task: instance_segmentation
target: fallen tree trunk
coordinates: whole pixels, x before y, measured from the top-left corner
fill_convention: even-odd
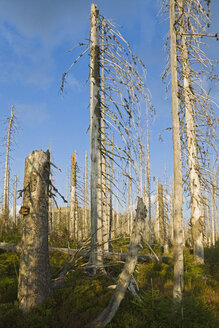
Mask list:
[[[146,212],[147,214],[146,207],[143,202],[142,198],[138,198],[138,202],[137,206],[136,215],[133,225],[133,228],[130,240],[129,251],[124,267],[119,277],[117,285],[115,291],[110,300],[106,308],[102,312],[94,321],[91,326],[96,327],[105,326],[110,323],[117,311],[128,287],[137,262],[138,258],[137,254],[139,246],[142,240],[143,233],[145,228]]]
[[[83,249],[79,251],[76,249],[67,248],[63,248],[49,247],[49,251],[55,251],[71,255],[73,256],[77,254],[78,255],[87,258],[89,258],[90,254],[90,250]],[[168,263],[170,259],[170,257],[162,256],[153,256],[141,254],[137,254],[137,259],[138,263],[149,263],[152,261],[158,261],[162,263]],[[127,258],[128,254],[128,253],[105,252],[103,253],[104,259],[109,260],[113,259],[114,260],[121,261],[125,262]],[[0,242],[0,249],[7,251],[14,252],[20,252],[20,246],[15,244],[16,243],[10,243]]]

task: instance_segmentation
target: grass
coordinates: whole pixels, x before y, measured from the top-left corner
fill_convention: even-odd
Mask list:
[[[185,249],[185,289],[181,308],[177,308],[172,300],[173,274],[173,260],[168,263],[148,263],[138,264],[135,273],[135,278],[138,284],[141,301],[135,298],[128,291],[121,304],[118,312],[111,323],[106,327],[111,328],[144,328],[149,327],[153,328],[160,327],[211,328],[219,327],[219,243],[216,247],[205,250],[205,265],[194,266],[192,254]],[[115,283],[115,278],[122,269],[122,264],[114,265],[106,267],[107,275],[99,274],[94,277],[87,274],[83,266],[68,265],[73,270],[68,274],[64,288],[54,290],[54,294],[41,305],[34,308],[26,316],[20,313],[17,300],[17,292],[19,265],[19,256],[13,253],[0,251],[0,328],[66,328],[72,327],[79,328],[84,327],[100,313],[107,304],[114,290],[107,287]],[[69,256],[53,251],[50,255],[51,277],[56,277]],[[14,242],[17,237],[13,238],[13,232],[9,233],[7,241]],[[117,246],[123,248],[122,242],[118,241]]]

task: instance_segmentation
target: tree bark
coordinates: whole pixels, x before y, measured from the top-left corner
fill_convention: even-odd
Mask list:
[[[77,208],[76,187],[76,153],[75,151],[71,158],[71,178],[70,197],[70,237],[73,238],[78,238],[78,231],[77,212]]]
[[[49,151],[45,152],[40,150],[32,152],[26,159],[25,164],[24,189],[23,208],[29,214],[24,215],[22,220],[23,228],[22,238],[20,247],[21,251],[19,275],[18,288],[18,294],[19,306],[22,311],[25,312],[29,311],[32,307],[43,302],[51,293],[50,267],[49,263],[48,240],[48,192],[49,184],[50,162],[50,156]]]
[[[101,112],[100,107],[100,76],[99,53],[99,12],[96,5],[92,3],[91,8],[91,41],[90,64],[90,136],[91,162],[90,185],[91,217],[91,250],[90,263],[94,268],[94,272],[96,272],[97,267],[102,265],[101,258],[97,258],[97,254],[98,234],[97,235],[98,226],[102,226],[98,222],[102,220],[98,215],[98,185],[100,172],[99,171],[99,164],[100,142],[101,138],[100,127]]]
[[[188,62],[188,50],[186,42],[185,29],[183,11],[183,4],[182,0],[180,0],[178,5],[179,7],[180,22],[181,44],[181,54],[183,77],[184,100],[185,114],[186,123],[187,143],[188,152],[189,174],[190,185],[191,205],[191,222],[193,245],[195,262],[199,264],[203,264],[204,262],[203,231],[202,202],[201,186],[199,177],[197,157],[197,148],[195,127],[195,123],[193,113],[191,88],[190,77],[190,70]]]
[[[183,288],[184,284],[183,280],[184,272],[183,245],[183,232],[182,209],[182,171],[181,154],[180,131],[179,114],[178,93],[177,70],[177,61],[176,42],[175,19],[175,0],[170,0],[170,46],[171,68],[171,83],[172,105],[172,128],[173,144],[174,166],[174,279],[173,296],[176,301],[181,302],[182,298]]]
[[[9,152],[10,146],[11,134],[14,116],[14,115],[13,111],[14,107],[12,104],[11,111],[11,116],[9,122],[7,138],[6,152],[5,165],[4,181],[3,200],[2,213],[4,217],[4,220],[8,220],[9,210],[9,166],[8,168],[9,160]]]
[[[16,219],[16,207],[17,191],[17,175],[15,174],[14,184],[13,199],[13,223],[16,225],[17,224]]]

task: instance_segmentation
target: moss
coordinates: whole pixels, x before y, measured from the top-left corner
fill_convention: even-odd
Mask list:
[[[138,264],[134,273],[140,289],[138,292],[143,302],[134,299],[130,292],[127,292],[114,319],[107,327],[115,328],[172,327],[176,328],[182,326],[190,328],[199,327],[207,328],[219,326],[219,283],[217,278],[219,273],[218,267],[219,255],[219,246],[206,250],[206,265],[194,266],[193,256],[185,250],[185,291],[181,310],[176,310],[172,301],[173,273],[173,260],[167,264],[154,262]],[[19,262],[19,255],[7,252],[0,252],[0,327],[9,328],[45,328],[49,327],[56,328],[83,327],[94,319],[106,306],[113,292],[108,286],[116,283],[115,279],[122,270],[123,264],[114,265],[106,267],[106,275],[89,276],[83,268],[72,263],[68,264],[72,271],[67,275],[65,287],[55,290],[53,296],[40,305],[31,310],[28,314],[24,315],[20,313],[16,299],[17,291],[17,277]],[[51,252],[50,257],[52,276],[56,277],[65,264],[72,259],[68,255],[55,252]]]

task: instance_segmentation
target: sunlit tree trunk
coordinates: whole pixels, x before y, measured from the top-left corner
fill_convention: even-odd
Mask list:
[[[190,80],[190,70],[188,62],[188,52],[185,33],[185,29],[183,17],[183,1],[181,0],[178,2],[179,8],[179,14],[181,18],[180,30],[181,36],[181,54],[183,77],[184,101],[185,112],[186,126],[188,155],[189,171],[190,187],[191,203],[191,221],[193,244],[195,262],[200,264],[204,263],[203,231],[202,204],[201,186],[198,172],[197,151],[195,124],[193,114],[192,99]]]
[[[50,155],[48,150],[46,153],[41,150],[32,152],[25,160],[24,191],[22,213],[24,213],[22,223],[23,227],[22,238],[20,247],[21,251],[18,287],[18,293],[19,307],[23,312],[27,312],[34,306],[42,303],[51,293],[50,267],[49,262],[48,239],[48,193],[49,183],[50,161]]]
[[[16,208],[17,192],[17,175],[15,174],[14,184],[13,197],[13,222],[16,226],[17,223],[16,216]]]
[[[98,227],[102,226],[101,218],[98,215],[98,185],[100,172],[99,171],[99,164],[100,142],[101,138],[100,129],[100,120],[101,116],[100,103],[100,74],[99,51],[99,12],[96,5],[92,3],[91,8],[91,31],[90,35],[91,41],[90,64],[90,130],[91,152],[91,165],[90,186],[91,194],[90,198],[91,204],[91,248],[90,263],[94,268],[95,273],[98,266],[102,266],[102,258],[97,257],[97,245],[99,241],[97,231]]]
[[[147,189],[148,207],[148,217],[149,235],[149,244],[151,244],[152,240],[152,224],[151,219],[152,221],[151,206],[151,183],[150,164],[150,153],[149,134],[149,109],[147,104],[146,112],[147,136],[147,162],[146,166],[147,172],[146,177],[147,175]]]
[[[78,231],[77,212],[77,207],[76,186],[76,152],[74,152],[74,153],[71,157],[71,177],[70,196],[70,237],[73,238],[78,238]]]
[[[180,131],[179,114],[178,93],[177,70],[176,36],[175,25],[175,0],[170,0],[170,50],[171,72],[171,83],[172,105],[172,127],[173,145],[174,167],[174,279],[173,296],[176,301],[181,302],[182,298],[183,288],[184,284],[183,280],[184,272],[183,245],[183,231],[182,208],[182,171],[181,154]]]
[[[9,156],[10,144],[12,128],[14,116],[14,115],[13,111],[14,107],[13,105],[11,108],[11,116],[9,120],[8,130],[7,139],[6,152],[5,165],[4,182],[3,199],[2,212],[6,225],[6,220],[8,220],[9,210]]]

